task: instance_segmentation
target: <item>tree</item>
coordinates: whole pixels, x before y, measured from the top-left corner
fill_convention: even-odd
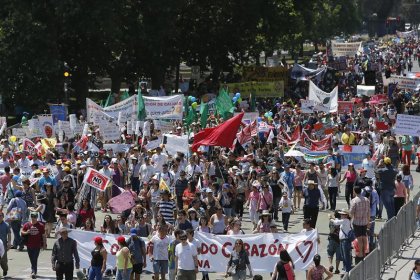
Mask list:
[[[15,106],[22,106],[27,110],[34,112],[42,112],[48,101],[55,102],[62,96],[63,88],[63,67],[57,47],[55,34],[54,9],[50,1],[46,0],[34,1],[23,1],[3,0],[0,9],[0,79],[1,83],[0,92],[5,103]]]
[[[402,14],[405,21],[406,22],[411,24],[412,31],[413,30],[417,30],[418,32],[418,28],[420,23],[420,1],[416,0],[403,0],[402,3]]]

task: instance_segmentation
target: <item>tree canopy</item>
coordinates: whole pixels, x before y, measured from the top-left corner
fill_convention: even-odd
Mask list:
[[[182,62],[211,70],[216,81],[222,71],[231,71],[234,66],[256,61],[262,51],[268,54],[280,49],[290,50],[298,47],[307,39],[317,43],[324,42],[327,38],[343,33],[349,34],[357,30],[360,24],[359,7],[355,0],[246,0],[242,1],[226,0],[203,1],[199,0],[163,0],[145,1],[123,0],[119,1],[103,0],[84,1],[68,0],[54,1],[4,0],[0,10],[0,93],[7,104],[18,104],[36,110],[42,101],[63,101],[64,64],[69,68],[71,95],[82,103],[97,77],[110,77],[112,81],[112,91],[118,92],[122,81],[135,85],[140,77],[151,77],[153,88],[159,88],[165,80],[167,73]]]

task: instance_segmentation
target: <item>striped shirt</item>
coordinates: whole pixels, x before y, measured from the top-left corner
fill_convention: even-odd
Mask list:
[[[353,224],[359,226],[365,226],[369,223],[370,211],[370,204],[369,199],[360,195],[358,195],[353,199],[351,200],[350,207],[350,213],[353,218]]]
[[[166,222],[167,222],[173,225],[175,221],[174,214],[176,210],[176,206],[175,202],[171,200],[167,201],[160,200],[162,201],[158,201],[157,206],[159,209],[159,211],[162,215]]]

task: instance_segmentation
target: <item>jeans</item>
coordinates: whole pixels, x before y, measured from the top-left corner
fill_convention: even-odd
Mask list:
[[[133,177],[132,175],[131,180],[131,182],[132,190],[136,192],[137,193],[139,192],[140,188],[140,182],[139,177]]]
[[[245,280],[246,278],[246,270],[237,270],[235,274],[233,275],[232,276],[232,280]]]
[[[331,210],[336,210],[336,201],[338,194],[338,187],[329,187],[328,190]]]
[[[386,210],[388,220],[395,216],[394,194],[394,191],[382,190],[381,195],[383,204]]]
[[[274,219],[278,219],[278,206],[281,199],[281,196],[274,196],[273,199],[273,205]]]
[[[228,217],[232,217],[232,208],[223,208],[223,210],[224,214]]]
[[[57,280],[64,280],[62,279],[68,280],[72,280],[73,278],[74,265],[73,262],[69,263],[65,263],[57,262],[56,265],[56,272]],[[63,278],[64,277],[66,278]]]
[[[316,224],[318,216],[319,211],[319,207],[309,207],[305,205],[304,204],[303,210],[304,214],[304,218],[310,218],[311,220],[310,224],[312,228],[316,228]]]
[[[130,280],[130,276],[131,274],[132,268],[128,268],[124,273],[124,269],[117,269],[116,278],[114,279],[119,280]]]
[[[23,247],[22,243],[22,239],[20,234],[21,226],[21,221],[19,220],[12,220],[10,224],[13,232],[14,238],[13,242],[13,246],[17,249],[19,247]]]
[[[340,242],[340,248],[341,256],[343,263],[344,268],[346,272],[349,272],[351,269],[352,264],[351,249],[351,244],[349,240],[347,239],[341,239]]]
[[[369,241],[369,248],[372,248],[373,251],[374,245],[374,238],[375,222],[375,217],[373,216],[371,216],[371,220],[369,230],[369,237],[368,235]]]
[[[102,271],[101,273],[102,266],[92,266],[89,268],[88,279],[89,280],[102,280]]]
[[[31,265],[31,269],[32,273],[38,274],[37,273],[37,264],[40,251],[40,248],[27,248],[27,250]]]
[[[284,230],[286,231],[288,230],[288,226],[291,213],[290,212],[288,213],[282,212],[282,221]]]
[[[350,201],[353,197],[353,192],[354,182],[347,182],[345,186],[345,198],[348,205],[348,208],[350,208]]]
[[[176,279],[175,268],[171,269],[169,269],[168,274],[168,279],[170,280],[174,280]]]
[[[5,247],[5,251],[3,256],[0,261],[0,265],[3,271],[3,272],[7,272],[8,270],[8,263],[7,254],[7,250]],[[7,247],[7,242],[6,245]]]

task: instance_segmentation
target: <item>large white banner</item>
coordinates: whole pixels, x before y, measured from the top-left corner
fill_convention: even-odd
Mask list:
[[[398,83],[397,87],[402,89],[415,90],[420,90],[420,78],[416,78],[415,76],[405,76],[407,77],[402,76],[392,75],[391,78],[391,82],[394,83]]]
[[[374,95],[375,93],[375,86],[357,85],[357,94],[359,97],[362,96],[367,96],[369,97]]]
[[[103,123],[99,124],[99,129],[104,141],[110,141],[119,140],[120,138],[120,130],[116,122],[112,121],[113,122]]]
[[[183,95],[175,95],[171,96],[165,96],[159,97],[143,96],[147,119],[172,119],[181,120],[183,115]]]
[[[413,38],[416,37],[417,33],[415,30],[411,30],[411,31],[402,32],[400,31],[396,31],[396,33],[397,37],[402,38],[411,38],[409,37]]]
[[[184,135],[180,136],[169,134],[165,134],[166,140],[165,148],[168,154],[172,156],[176,154],[177,152],[181,152],[187,155],[189,150],[188,141],[188,135]]]
[[[320,89],[311,81],[310,80],[309,89],[309,100],[313,101],[315,105],[314,110],[314,111],[331,112],[336,112],[338,108],[338,87],[336,87],[329,93],[325,92]]]
[[[315,104],[313,100],[302,99],[300,100],[301,106],[301,112],[304,113],[314,113],[314,110]]]
[[[113,119],[117,120],[120,114],[121,118],[121,122],[127,122],[127,120],[133,120],[131,119],[137,120],[137,112],[138,108],[137,99],[137,95],[133,95],[133,96],[115,104],[114,105],[103,108],[99,105],[90,99],[86,97],[87,120],[96,124],[101,121]]]
[[[331,40],[331,45],[333,56],[339,56],[337,57],[344,56],[353,56],[359,52],[360,54],[362,51],[362,42],[356,42],[346,43],[338,42],[334,40]]]
[[[398,114],[395,129],[395,134],[402,135],[419,136],[420,134],[420,116],[409,115],[403,114]]]
[[[194,236],[197,240],[202,253],[199,258],[199,271],[217,272],[221,273],[226,271],[226,266],[235,243],[236,239],[242,239],[249,256],[253,271],[255,272],[264,273],[272,272],[273,266],[279,259],[279,252],[284,249],[288,251],[294,263],[295,269],[302,271],[307,269],[312,263],[313,256],[317,253],[318,249],[317,238],[317,230],[304,233],[292,234],[270,234],[272,233],[241,235],[233,236],[208,234],[200,232],[196,232]],[[69,237],[77,241],[81,268],[89,268],[91,259],[91,252],[95,247],[93,240],[94,236],[101,236],[104,240],[104,246],[108,253],[107,262],[107,268],[113,268],[116,263],[115,255],[119,248],[116,239],[119,235],[106,234],[77,230],[73,230],[69,233]],[[147,266],[145,270],[152,271],[152,265],[147,257]],[[144,239],[147,245],[147,239]]]

